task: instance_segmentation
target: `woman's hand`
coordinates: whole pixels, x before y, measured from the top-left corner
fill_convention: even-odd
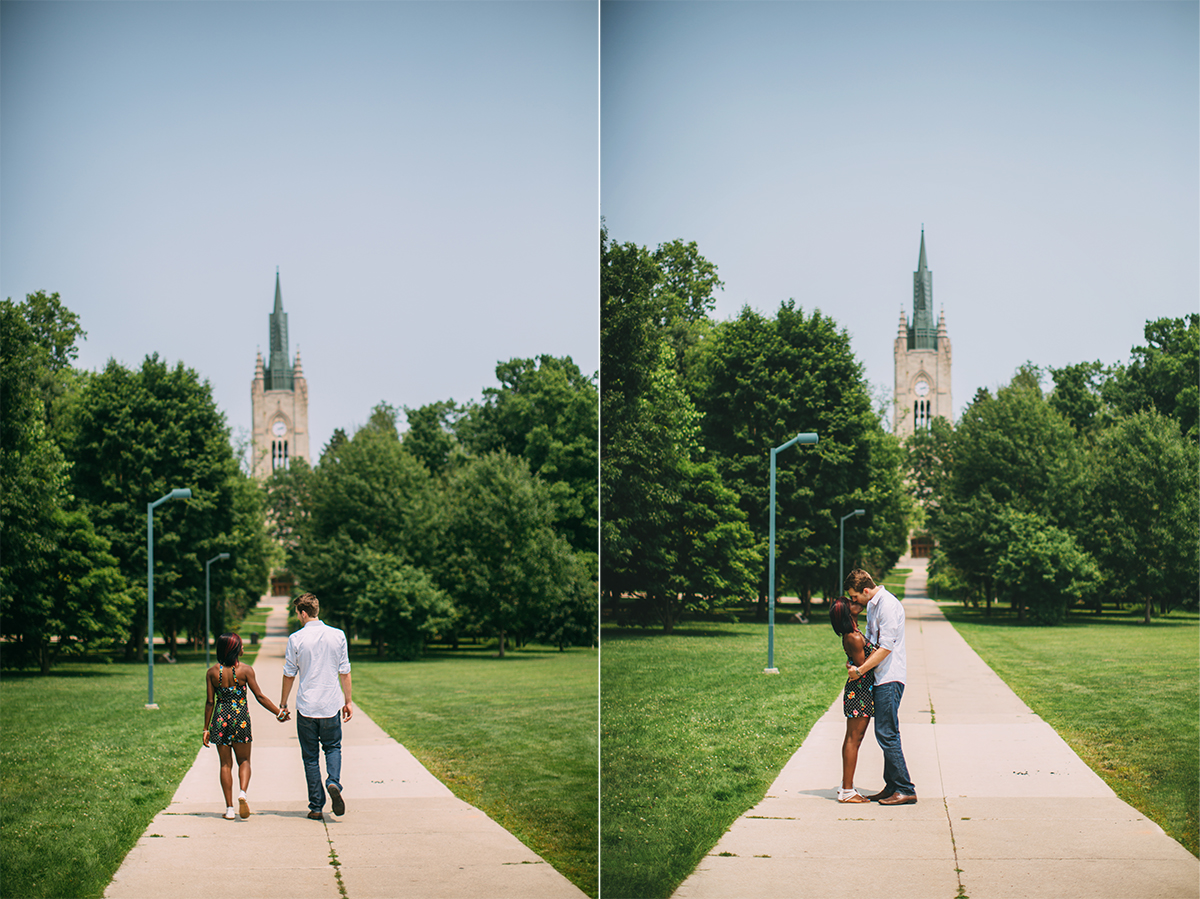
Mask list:
[[[209,744],[209,730],[205,729],[202,734],[202,743],[204,748],[208,748]]]
[[[849,681],[855,681],[862,676],[858,667],[851,664],[848,668]]]

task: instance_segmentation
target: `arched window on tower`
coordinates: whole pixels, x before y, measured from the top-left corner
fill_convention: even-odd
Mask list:
[[[931,405],[929,400],[916,400],[914,403],[914,430],[928,430],[931,426]]]

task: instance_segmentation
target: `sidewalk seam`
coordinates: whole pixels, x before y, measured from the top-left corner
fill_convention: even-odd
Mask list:
[[[336,881],[340,896],[344,899],[348,899],[348,894],[343,881],[340,869],[340,864],[335,847],[329,834],[328,825],[325,821],[321,823],[325,829],[326,837],[329,848],[330,865],[333,867]]]
[[[936,723],[936,713],[933,702],[931,690],[927,687],[927,698],[932,727],[934,750],[937,761],[939,785],[951,840],[951,847],[954,858],[954,869],[958,886],[957,894],[953,899],[968,899],[962,880],[962,870],[959,862],[954,828],[949,811],[941,763],[940,748]],[[923,620],[918,626],[919,633],[924,636]],[[921,640],[921,652],[925,654],[924,640]],[[926,658],[926,669],[928,672],[928,662]]]

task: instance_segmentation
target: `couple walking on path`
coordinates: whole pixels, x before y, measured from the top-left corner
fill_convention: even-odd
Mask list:
[[[345,814],[341,783],[342,723],[352,720],[351,673],[346,636],[342,630],[326,625],[319,618],[319,602],[316,596],[306,592],[292,603],[303,626],[288,638],[279,706],[274,705],[261,691],[253,667],[239,662],[244,648],[238,634],[224,634],[216,643],[218,663],[206,672],[207,697],[202,745],[216,745],[220,761],[220,781],[226,804],[225,819],[249,818],[250,812],[247,795],[251,777],[252,728],[249,714],[248,691],[282,723],[291,718],[287,702],[297,678],[297,732],[307,784],[310,819],[323,820],[323,807],[327,790],[335,816]],[[240,790],[237,810],[233,807],[232,770],[235,758],[238,766]],[[322,748],[325,754],[327,777],[322,787],[319,758]]]
[[[192,899],[213,882],[214,871],[234,872],[236,894],[249,899],[391,899],[398,896],[450,899],[582,899],[584,893],[481,810],[458,798],[359,706],[354,707],[352,724],[343,728],[341,786],[350,807],[346,816],[326,815],[324,822],[311,822],[305,771],[295,762],[301,750],[297,728],[279,726],[269,708],[250,701],[254,738],[253,816],[247,821],[230,822],[213,812],[214,787],[219,775],[218,753],[197,744],[194,761],[165,807],[156,814],[125,858],[105,893],[106,899]],[[289,601],[265,596],[262,602],[273,607],[254,667],[258,685],[282,684],[285,674]],[[306,714],[293,688],[292,716]],[[305,635],[319,628],[305,624]],[[296,673],[297,689],[304,678]]]

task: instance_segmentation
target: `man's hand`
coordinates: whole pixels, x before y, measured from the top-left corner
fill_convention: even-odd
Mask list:
[[[851,665],[847,665],[849,681],[855,681],[862,676],[857,666]]]
[[[280,711],[276,717],[278,722],[282,723],[290,720],[291,716],[290,710],[285,707],[281,707]]]
[[[342,708],[343,721],[347,722],[351,719],[353,712],[352,707],[350,703],[346,703]]]

